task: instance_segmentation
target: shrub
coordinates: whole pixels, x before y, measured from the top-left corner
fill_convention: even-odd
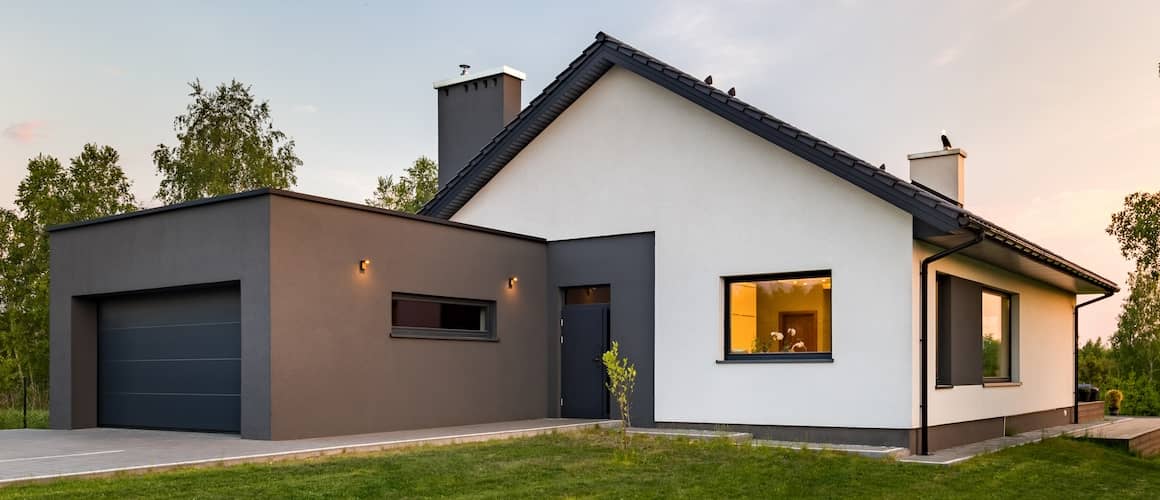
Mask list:
[[[630,399],[635,383],[637,373],[634,365],[625,357],[620,356],[618,342],[612,341],[611,349],[602,355],[602,360],[607,372],[608,379],[607,386],[618,406],[622,423],[621,432],[622,448],[628,449],[628,436],[627,431],[631,424],[630,413]]]

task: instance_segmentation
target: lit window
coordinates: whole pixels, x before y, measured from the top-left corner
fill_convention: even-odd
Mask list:
[[[494,302],[398,294],[394,294],[392,298],[391,319],[393,337],[451,339],[491,340],[495,338],[494,329]]]
[[[1011,376],[1010,365],[1010,296],[985,289],[982,293],[982,367],[984,379],[1005,380],[1010,380]]]
[[[803,357],[829,359],[831,350],[831,303],[832,281],[830,271],[804,273],[726,278],[726,358],[755,358]]]

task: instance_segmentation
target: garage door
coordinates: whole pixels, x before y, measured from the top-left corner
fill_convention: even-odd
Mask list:
[[[98,421],[100,426],[238,432],[240,427],[240,309],[238,287],[232,286],[134,294],[105,299],[100,302],[98,325],[99,396],[98,405]]]

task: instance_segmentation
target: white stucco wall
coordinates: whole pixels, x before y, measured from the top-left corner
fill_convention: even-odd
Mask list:
[[[1017,275],[965,257],[953,256],[935,262],[928,269],[929,316],[928,323],[931,353],[928,377],[930,388],[929,424],[934,425],[1029,413],[1072,406],[1073,400],[1073,320],[1074,294],[1028,278]],[[935,277],[938,271],[981,283],[1013,294],[1012,307],[1012,380],[1022,385],[1006,387],[958,386],[947,389],[935,389],[937,338],[937,310]],[[913,338],[916,346],[920,333],[920,292],[919,270],[922,259],[938,251],[934,247],[916,242],[914,246],[913,268],[914,326]],[[912,415],[914,426],[919,425],[919,383],[917,376],[914,384],[915,402]],[[917,349],[913,361],[914,373],[921,373]]]
[[[656,260],[656,417],[657,421],[883,428],[907,428],[913,425],[912,261],[911,217],[907,213],[628,71],[614,67],[462,208],[452,220],[540,236],[552,240],[655,230]],[[723,357],[723,275],[818,270],[833,270],[833,363],[785,364],[718,364]]]

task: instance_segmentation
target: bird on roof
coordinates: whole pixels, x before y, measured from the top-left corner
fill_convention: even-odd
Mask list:
[[[948,137],[946,130],[941,130],[941,142],[944,150],[948,150],[952,149],[952,145]]]
[[[713,79],[712,75],[708,75],[704,80],[704,83],[711,85],[713,84]]]

